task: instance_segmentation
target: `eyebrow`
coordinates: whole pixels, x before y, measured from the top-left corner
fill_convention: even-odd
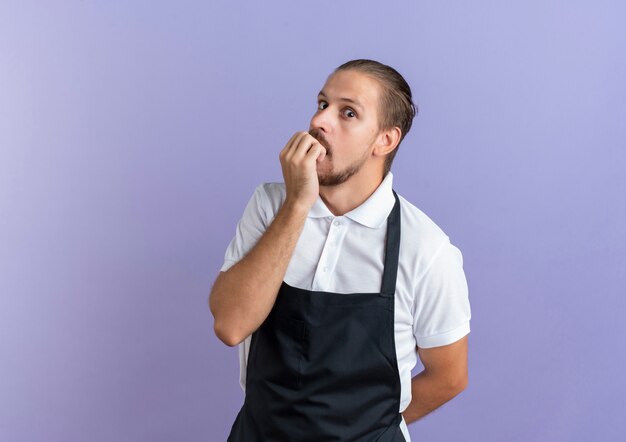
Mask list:
[[[353,99],[345,97],[343,97],[338,99],[339,101],[343,101],[351,103],[360,108],[360,110],[363,110],[363,108],[361,104],[357,101]],[[322,90],[318,93],[318,97],[321,96],[327,98],[327,97]]]

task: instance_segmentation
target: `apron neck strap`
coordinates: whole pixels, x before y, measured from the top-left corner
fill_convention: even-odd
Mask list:
[[[391,212],[387,220],[387,229],[385,249],[384,268],[381,291],[382,297],[393,297],[395,294],[399,257],[401,227],[400,206],[399,198],[394,189],[392,189],[393,194],[395,199],[395,203]]]

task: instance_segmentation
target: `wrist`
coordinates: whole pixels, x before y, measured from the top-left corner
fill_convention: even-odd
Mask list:
[[[308,214],[310,209],[310,205],[304,204],[300,201],[287,198],[284,202],[281,208],[285,212],[290,215],[302,218],[305,218]]]

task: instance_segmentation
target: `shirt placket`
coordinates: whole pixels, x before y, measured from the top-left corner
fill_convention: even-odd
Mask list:
[[[312,286],[312,290],[323,291],[329,291],[330,284],[332,279],[332,275],[336,266],[340,249],[348,227],[348,219],[342,216],[330,218],[329,228],[320,259],[317,266]]]

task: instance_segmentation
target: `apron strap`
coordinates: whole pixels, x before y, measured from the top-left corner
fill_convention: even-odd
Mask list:
[[[387,229],[385,249],[384,268],[381,291],[381,296],[386,297],[393,297],[395,294],[398,266],[401,230],[400,209],[400,204],[398,196],[393,188],[392,191],[395,199],[395,203],[391,212],[387,220]]]

